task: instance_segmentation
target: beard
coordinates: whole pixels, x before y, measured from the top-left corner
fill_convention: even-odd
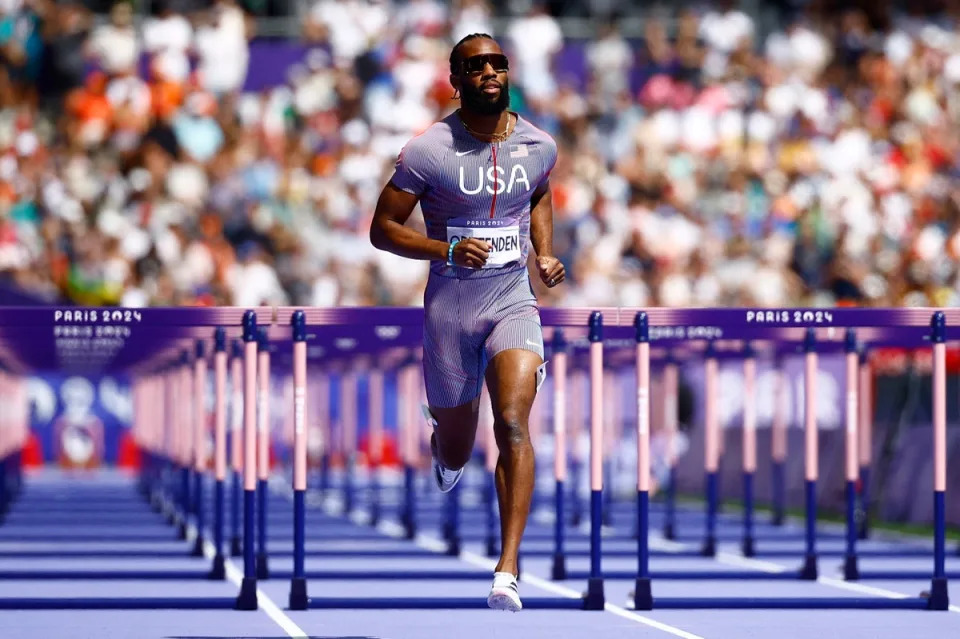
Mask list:
[[[461,86],[461,104],[470,111],[482,115],[498,115],[510,107],[509,80],[505,80],[501,85],[500,91],[496,99],[492,99],[478,88],[471,85],[465,85]]]

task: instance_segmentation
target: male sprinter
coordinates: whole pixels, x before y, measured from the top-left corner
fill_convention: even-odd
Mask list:
[[[495,438],[500,452],[496,469],[496,484],[501,515],[501,555],[488,599],[490,608],[518,611],[522,606],[517,589],[519,544],[526,524],[534,483],[534,458],[528,430],[528,417],[543,374],[544,353],[539,311],[526,267],[530,242],[536,252],[538,275],[549,288],[565,280],[565,267],[552,253],[552,209],[548,178],[557,158],[557,144],[547,135],[509,110],[508,59],[490,35],[474,34],[462,38],[450,54],[450,83],[460,93],[461,108],[408,142],[397,160],[394,176],[381,192],[371,229],[373,246],[412,259],[431,260],[430,273],[425,293],[424,376],[433,435],[431,439],[435,480],[443,493],[453,489],[472,453],[478,420],[479,397],[485,377],[493,406]],[[427,237],[403,225],[419,200],[425,221]]]

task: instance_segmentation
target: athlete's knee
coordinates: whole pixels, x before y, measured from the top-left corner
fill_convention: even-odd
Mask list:
[[[508,447],[512,448],[525,446],[530,444],[529,430],[526,421],[522,419],[518,411],[507,410],[495,417],[494,424],[496,438],[501,448]]]
[[[452,471],[461,469],[469,462],[472,454],[472,448],[456,444],[442,446],[438,443],[440,458],[442,463],[445,468]]]

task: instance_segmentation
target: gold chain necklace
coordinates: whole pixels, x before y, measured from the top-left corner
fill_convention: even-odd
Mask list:
[[[512,119],[508,113],[508,121],[505,130],[500,133],[483,133],[477,132],[471,129],[458,111],[458,116],[465,129],[472,135],[483,138],[488,138],[490,142],[501,142],[507,139],[512,132],[511,123]]]

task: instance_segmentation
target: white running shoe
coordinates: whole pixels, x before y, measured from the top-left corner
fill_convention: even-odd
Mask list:
[[[513,574],[506,572],[496,572],[494,575],[494,581],[487,601],[490,608],[497,610],[504,610],[516,612],[522,609],[522,603],[518,591],[517,579]]]
[[[432,465],[435,480],[439,489],[442,493],[446,493],[453,489],[460,479],[465,469],[453,470],[448,470],[439,462],[438,457],[436,441],[436,432],[437,422],[430,412],[428,406],[422,405],[423,414],[428,422],[434,430],[430,440],[432,457]]]

